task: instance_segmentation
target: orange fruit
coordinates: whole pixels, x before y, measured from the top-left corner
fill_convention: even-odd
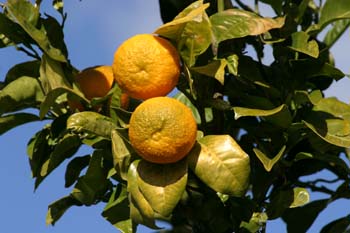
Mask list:
[[[129,125],[129,136],[130,142],[134,149],[141,157],[150,162],[163,164],[176,162],[185,157],[192,148],[196,140],[197,130],[196,122],[190,109],[182,103],[177,100],[167,97],[155,97],[144,101],[138,106],[132,114]]]
[[[146,99],[159,96],[165,96],[173,90],[178,81],[180,73],[180,58],[174,46],[166,39],[150,34],[140,34],[130,38],[121,44],[114,54],[114,59],[112,65],[115,79],[121,89],[131,97],[137,99]]]
[[[99,97],[103,97],[109,92],[112,87],[114,80],[113,71],[111,66],[109,66],[103,65],[105,66],[100,66],[92,67],[85,69],[76,75],[76,80],[79,85],[81,90],[87,99],[91,100],[92,98]]]

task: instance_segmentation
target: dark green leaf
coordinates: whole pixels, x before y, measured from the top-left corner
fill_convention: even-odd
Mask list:
[[[55,9],[62,14],[63,14],[64,1],[62,0],[53,0],[52,4]]]
[[[14,114],[3,116],[0,117],[0,135],[4,134],[5,132],[23,124],[31,122],[40,120],[38,116],[32,114],[26,113],[17,113],[15,114]]]
[[[52,59],[63,62],[67,61],[63,53],[57,48],[56,48],[51,44],[47,35],[47,32],[43,26],[39,29],[37,28],[40,15],[39,8],[34,6],[30,1],[22,0],[9,0],[7,4],[7,9],[11,14],[11,15],[18,23],[36,42],[43,51],[49,55]]]
[[[250,172],[249,157],[234,140],[233,138],[227,135],[208,135],[198,140],[198,142],[188,156],[189,166],[194,172],[203,182],[214,190],[223,194],[227,194],[235,196],[241,196],[245,194],[249,179]]]
[[[136,155],[136,153],[130,144],[130,142],[119,132],[115,130],[113,130],[111,135],[112,145],[113,160],[115,168],[118,174],[122,179],[127,180],[127,176],[129,167],[131,163]]]
[[[74,184],[78,179],[82,170],[88,166],[90,161],[91,156],[89,155],[85,155],[87,156],[77,157],[75,158],[70,161],[67,166],[65,174],[65,187],[67,188]]]
[[[228,10],[222,11],[210,16],[210,21],[212,25],[212,28],[215,39],[215,43],[218,44],[225,40],[237,38],[241,38],[246,36],[255,35],[259,35],[267,32],[272,29],[281,28],[284,24],[285,18],[278,18],[274,19],[270,18],[264,18],[257,15],[251,12],[245,11],[238,9],[230,9]]]
[[[347,216],[336,220],[335,220],[331,222],[325,226],[324,226],[320,232],[321,233],[343,233],[348,232],[348,231],[350,224],[350,215]]]
[[[66,196],[54,202],[49,205],[47,214],[46,219],[46,224],[50,225],[54,225],[63,215],[70,207],[75,206],[81,206],[81,203],[79,202],[71,196]]]
[[[306,32],[300,31],[292,34],[292,46],[291,44],[290,48],[298,52],[300,52],[308,55],[312,57],[317,58],[319,55],[319,48],[317,42],[314,40],[309,40],[309,36]]]
[[[135,232],[135,226],[130,218],[130,210],[128,197],[128,193],[125,186],[121,184],[118,184],[116,188],[114,189],[112,194],[109,200],[102,213],[102,216],[114,226],[118,229],[123,233],[130,233]]]
[[[175,0],[159,0],[159,3],[161,16],[163,23],[166,23],[172,20],[182,11],[194,1],[192,0],[185,0],[181,1]]]
[[[95,112],[86,111],[82,112],[76,113],[70,116],[67,121],[67,129],[73,130],[74,132],[81,133],[86,133],[95,135],[103,137],[107,139],[111,139],[111,134],[112,130],[116,129],[118,127],[116,125],[110,118]]]
[[[56,19],[48,15],[45,16],[48,18],[42,19],[43,25],[47,33],[47,36],[50,43],[53,47],[59,49],[66,58],[68,56],[68,52],[64,41],[64,37],[63,30],[62,26],[58,23]],[[59,7],[61,2],[63,8],[63,1],[61,0],[54,0],[57,2],[56,6]],[[61,11],[64,9],[60,8],[56,8],[59,10],[57,11]]]
[[[85,175],[81,176],[78,180],[73,190],[71,195],[85,205],[89,206],[98,202],[103,196],[107,190],[109,185],[109,181],[107,179],[108,171],[103,165],[104,155],[105,151],[101,150],[95,150],[90,160],[89,166]]]
[[[283,215],[282,218],[286,223],[287,225],[287,229],[289,233],[294,233],[307,232],[307,231],[314,221],[320,212],[327,207],[328,201],[328,199],[322,199],[320,200],[314,201],[308,204],[301,207],[291,208],[292,209],[287,209]]]
[[[23,76],[25,76],[37,78],[40,76],[39,71],[40,66],[41,62],[37,60],[33,60],[35,61],[30,61],[22,63],[20,63],[14,66],[10,69],[6,75],[5,82],[8,83],[9,83]]]
[[[7,112],[11,112],[20,110],[26,108],[33,107],[37,107],[43,100],[44,96],[39,83],[37,79],[35,78],[23,76],[23,77],[19,78],[5,86],[0,92],[0,115],[1,115]]]

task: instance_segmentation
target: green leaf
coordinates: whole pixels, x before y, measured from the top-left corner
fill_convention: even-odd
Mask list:
[[[111,138],[112,142],[112,146],[113,162],[118,175],[120,175],[123,180],[127,180],[127,176],[129,167],[132,161],[133,161],[137,154],[136,153],[130,144],[130,143],[121,133],[116,130],[112,130]]]
[[[91,156],[89,155],[85,155],[87,156],[77,157],[71,160],[68,164],[66,168],[65,177],[65,187],[67,188],[74,184],[78,179],[82,170],[88,166],[90,161]]]
[[[254,233],[259,231],[266,223],[268,219],[268,218],[267,214],[262,212],[263,213],[255,212],[252,216],[249,222],[243,222],[241,223],[241,227],[245,228],[249,232]]]
[[[280,112],[287,107],[283,104],[273,109],[267,110],[258,109],[254,109],[242,107],[233,107],[233,108],[235,115],[235,120],[236,120],[242,117],[253,116],[261,116],[259,117],[266,116],[270,116],[276,114]]]
[[[203,1],[196,1],[185,9],[178,15],[174,19],[174,20],[163,25],[155,31],[155,33],[168,38],[176,42],[177,48],[182,58],[189,68],[195,64],[197,56],[205,52],[208,48],[211,42],[212,38],[212,32],[210,26],[210,22],[205,10],[210,4],[203,4]]]
[[[350,215],[340,218],[331,222],[325,226],[324,226],[320,232],[321,233],[343,233],[348,232],[348,231],[350,224]]]
[[[64,1],[62,0],[53,0],[52,4],[55,9],[60,13],[63,14]]]
[[[320,19],[318,24],[319,24],[321,28],[325,27],[330,23],[336,20],[350,18],[350,6],[348,1],[346,0],[327,0],[321,10],[320,15]]]
[[[22,0],[9,0],[7,3],[7,9],[11,15],[18,23],[36,42],[43,51],[49,56],[53,59],[58,61],[65,62],[67,61],[62,51],[54,47],[50,42],[48,37],[47,32],[43,26],[40,27],[40,29],[37,28],[40,15],[38,8],[32,5],[30,1]]]
[[[46,31],[47,36],[49,41],[52,46],[60,50],[62,54],[67,58],[68,54],[67,48],[64,41],[64,35],[62,26],[61,26],[55,18],[49,15],[46,15],[46,18],[41,20]],[[59,11],[64,9],[60,8],[58,8],[58,12]],[[62,2],[62,6],[63,8],[63,0]],[[55,5],[59,7],[59,4]],[[61,1],[56,1],[59,2]]]
[[[104,156],[105,150],[95,150],[90,160],[89,166],[85,175],[81,176],[78,180],[73,190],[71,195],[82,203],[87,206],[94,204],[100,200],[107,190],[109,185],[109,181],[107,180],[108,170],[103,167]]]
[[[191,70],[204,75],[215,78],[216,79],[223,85],[224,84],[225,72],[225,68],[227,65],[227,61],[224,59],[220,59],[218,60],[214,60],[213,62],[206,64],[208,65],[197,67],[192,67]]]
[[[103,137],[107,139],[111,139],[111,136],[112,130],[117,128],[116,125],[110,118],[95,112],[85,111],[83,112],[76,113],[70,116],[67,121],[67,129],[73,130],[74,132],[81,133],[86,133],[95,135]]]
[[[185,159],[176,163],[170,164],[157,164],[151,163],[143,160],[138,163],[137,170],[137,185],[140,191],[143,195],[154,211],[156,215],[159,215],[163,217],[169,217],[177,204],[180,200],[182,196],[186,186],[187,180],[187,164]]]
[[[278,162],[283,155],[286,148],[286,146],[283,146],[278,153],[278,154],[271,159],[268,157],[262,152],[257,148],[253,148],[253,150],[256,155],[263,165],[266,171],[270,172],[271,171],[273,166]]]
[[[312,57],[317,58],[319,55],[319,50],[318,43],[314,40],[309,40],[309,36],[310,37],[307,33],[302,31],[299,31],[292,34],[292,45],[288,47],[292,49],[295,51],[303,53]]]
[[[81,206],[81,203],[79,202],[71,196],[66,196],[54,202],[49,205],[47,214],[46,219],[46,224],[49,225],[54,225],[63,215],[70,207],[75,206]]]
[[[308,203],[309,203],[310,199],[310,195],[306,188],[297,187],[295,188],[293,188],[293,190],[294,196],[293,201],[290,206],[290,208],[293,208],[302,206]]]
[[[9,112],[17,111],[23,109],[31,107],[37,107],[43,100],[44,96],[39,83],[37,79],[35,78],[23,76],[23,77],[19,78],[8,84],[0,91],[0,115]]]
[[[140,190],[138,184],[139,175],[138,174],[137,168],[141,160],[135,160],[130,166],[128,172],[128,185],[127,189],[130,194],[129,198],[130,206],[130,216],[133,222],[147,226],[154,229],[158,229],[155,223],[155,213],[150,204],[145,198],[144,194]]]
[[[307,231],[321,211],[326,208],[329,200],[327,199],[322,199],[315,201],[311,202],[308,204],[301,207],[299,207],[287,209],[282,217],[282,219],[286,222],[287,226],[287,231],[290,233],[294,233],[307,232]]]
[[[10,69],[7,73],[5,79],[5,83],[7,83],[7,84],[23,76],[38,78],[40,76],[39,71],[40,66],[41,62],[37,60],[33,60],[35,61],[30,61],[22,63],[17,64]]]
[[[128,197],[128,193],[125,186],[121,184],[118,184],[114,190],[109,200],[102,213],[102,216],[114,226],[118,229],[123,233],[129,233],[136,232],[135,226],[130,218],[130,211]]]
[[[334,23],[325,36],[323,40],[323,41],[329,48],[333,46],[344,33],[349,27],[350,25],[350,19],[342,19],[344,20],[339,20],[335,22]]]
[[[265,18],[261,17],[254,13],[238,9],[230,9],[223,11],[219,12],[210,16],[210,21],[212,25],[212,28],[215,39],[215,44],[219,44],[221,42],[225,40],[245,37],[248,36],[259,35],[267,32],[272,29],[281,28],[284,24],[285,18],[278,18],[274,19],[270,18]]]
[[[249,157],[234,140],[233,138],[228,135],[208,135],[198,140],[198,142],[188,156],[189,166],[193,171],[203,182],[214,190],[221,193],[236,196],[242,196],[245,194],[248,183],[249,183],[250,167]]]
[[[40,120],[41,119],[37,116],[32,114],[26,113],[18,113],[14,114],[3,116],[0,117],[0,135],[4,134],[5,132],[23,124],[31,122]]]
[[[304,120],[305,125],[320,137],[329,143],[342,147],[350,147],[350,106],[333,97],[331,98],[325,98],[320,101],[306,117]]]

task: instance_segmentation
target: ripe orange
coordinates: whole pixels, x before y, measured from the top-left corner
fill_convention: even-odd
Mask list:
[[[110,90],[113,84],[114,80],[113,71],[111,66],[107,66],[106,65],[102,66],[98,66],[85,69],[79,73],[77,74],[76,79],[79,85],[81,90],[87,99],[91,100],[92,98],[105,96]]]
[[[147,100],[140,104],[131,115],[129,127],[129,137],[131,144],[137,153],[146,160],[151,162],[163,164],[177,162],[186,156],[193,146],[196,140],[197,128],[196,122],[190,109],[182,103],[174,99],[167,97],[155,97]]]
[[[125,41],[116,51],[114,55],[114,60],[112,65],[115,79],[121,89],[131,97],[137,99],[146,99],[159,96],[165,96],[174,89],[178,81],[180,73],[180,59],[176,49],[169,41],[157,36],[149,34],[141,34],[132,37]]]

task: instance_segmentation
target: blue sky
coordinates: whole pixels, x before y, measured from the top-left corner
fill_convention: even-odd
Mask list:
[[[118,232],[111,225],[100,216],[104,205],[99,205],[92,207],[72,207],[54,227],[44,225],[48,204],[67,194],[71,191],[64,188],[64,166],[53,172],[48,179],[44,181],[37,191],[33,192],[34,182],[32,178],[26,153],[26,144],[32,135],[42,127],[44,123],[31,123],[11,131],[0,137],[1,156],[0,175],[2,182],[0,197],[0,232],[58,233],[69,232],[96,232],[103,233]],[[94,0],[73,0],[65,2],[65,10],[69,13],[65,29],[65,39],[68,49],[71,63],[79,69],[100,64],[111,64],[115,50],[124,40],[133,35],[141,33],[151,33],[162,24],[159,13],[158,0],[106,0],[102,1]],[[9,68],[20,62],[30,60],[22,53],[18,52],[13,48],[0,49],[0,81],[4,77]],[[342,201],[338,201],[330,206],[329,210],[321,214],[309,232],[317,232],[326,222],[348,214],[344,205],[350,203]],[[350,51],[349,36],[347,32],[338,44],[332,49],[337,65],[344,73],[350,73],[349,55],[343,51]],[[344,102],[350,102],[350,84],[349,79],[345,78],[337,83],[327,92],[327,96],[336,96]],[[285,225],[279,220],[268,223],[267,232],[285,232]],[[51,9],[50,1],[43,1],[44,9],[55,16],[59,16]],[[140,228],[140,232],[150,232],[150,229]],[[85,154],[89,150],[82,150],[79,155]],[[313,198],[320,198],[320,196],[313,196]]]

